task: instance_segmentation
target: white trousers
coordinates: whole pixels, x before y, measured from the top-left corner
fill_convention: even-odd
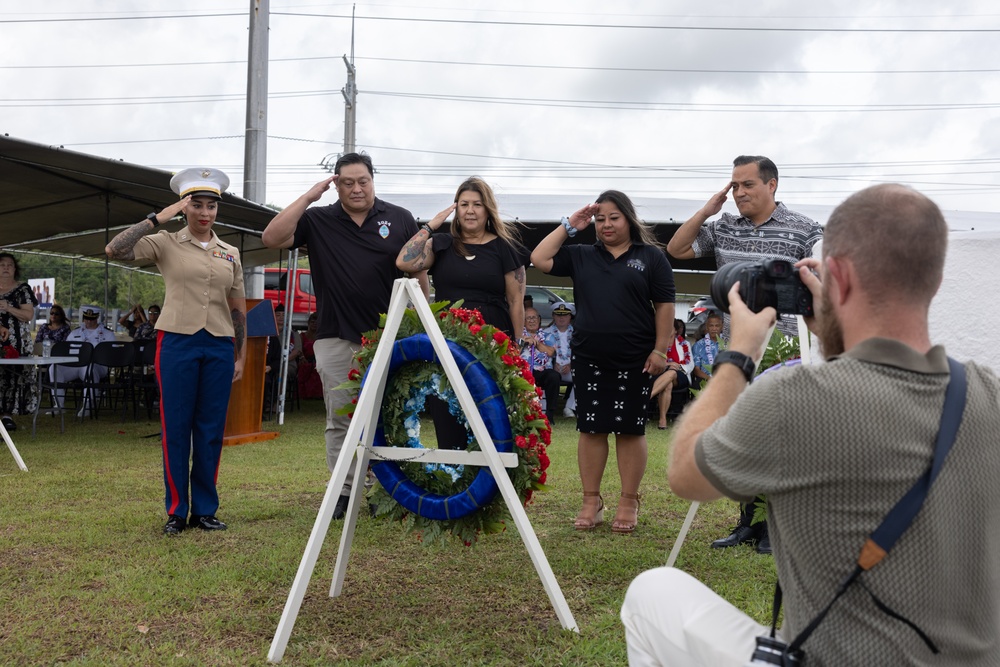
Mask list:
[[[756,622],[692,576],[674,568],[661,567],[643,572],[629,586],[621,611],[621,618],[625,627],[629,667],[742,667],[748,663],[755,647],[755,638],[770,632],[769,628]]]
[[[66,367],[55,365],[49,368],[50,379],[54,382],[64,383],[74,381],[85,381],[88,367]],[[100,382],[107,376],[108,370],[106,366],[100,365],[93,365],[93,376],[95,381]],[[63,409],[64,403],[65,389],[57,389],[55,393],[55,404],[58,409]],[[90,396],[89,388],[86,392],[92,408],[100,398],[100,391],[94,391],[94,396]]]

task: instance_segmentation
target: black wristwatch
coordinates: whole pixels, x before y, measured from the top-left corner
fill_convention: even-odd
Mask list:
[[[752,382],[755,370],[755,365],[751,357],[736,351],[726,350],[719,353],[712,368],[712,374],[715,375],[720,365],[728,363],[736,365],[743,372],[748,384]]]
[[[430,228],[429,223],[424,222],[426,223],[423,223],[419,226],[418,231],[425,229],[427,230],[429,235],[433,235],[433,230]]]
[[[158,213],[154,212],[147,215],[146,218],[152,222],[154,228],[160,225],[157,217]]]

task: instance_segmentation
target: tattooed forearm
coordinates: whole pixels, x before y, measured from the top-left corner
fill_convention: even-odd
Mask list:
[[[125,260],[135,260],[134,248],[139,239],[146,235],[153,227],[152,223],[148,220],[143,220],[115,236],[106,247],[106,254],[110,259]]]
[[[524,289],[526,281],[526,271],[523,265],[514,270],[514,276],[521,288],[523,294]]]
[[[231,310],[231,316],[234,328],[234,337],[235,351],[237,356],[241,356],[246,337],[246,313],[236,307]]]
[[[401,252],[402,261],[407,264],[411,272],[423,270],[425,263],[425,257],[424,253],[427,242],[430,237],[429,231],[426,234],[424,230],[419,230],[404,246]]]

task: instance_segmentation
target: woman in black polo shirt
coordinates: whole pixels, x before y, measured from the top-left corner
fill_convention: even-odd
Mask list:
[[[639,486],[646,467],[647,447],[645,436],[646,411],[654,378],[665,370],[667,361],[666,350],[671,341],[675,291],[671,266],[651,231],[639,219],[627,195],[611,189],[566,219],[541,241],[530,257],[534,266],[547,274],[572,277],[577,314],[572,341],[574,380],[577,395],[578,459],[583,490],[583,505],[573,525],[579,530],[590,530],[603,521],[603,501],[600,486],[608,456],[609,434],[614,432],[622,493],[611,530],[618,533],[634,532],[639,508]],[[597,240],[594,245],[563,245],[565,241],[590,224],[593,216]]]

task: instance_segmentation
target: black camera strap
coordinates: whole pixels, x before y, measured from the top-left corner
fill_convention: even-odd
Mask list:
[[[868,571],[880,562],[912,523],[922,506],[954,442],[965,409],[967,389],[966,373],[963,365],[949,357],[948,361],[950,373],[939,430],[934,449],[934,458],[930,467],[896,504],[866,541],[862,548],[855,568],[839,585],[833,598],[799,634],[788,646],[786,652],[793,655],[799,653],[802,645],[823,620],[834,604],[858,578],[862,572]],[[919,627],[880,601],[864,583],[860,583],[881,611],[905,623],[917,633],[934,654],[940,653],[938,647]],[[780,583],[776,583],[772,617],[771,638],[775,637],[777,621],[782,599]]]

